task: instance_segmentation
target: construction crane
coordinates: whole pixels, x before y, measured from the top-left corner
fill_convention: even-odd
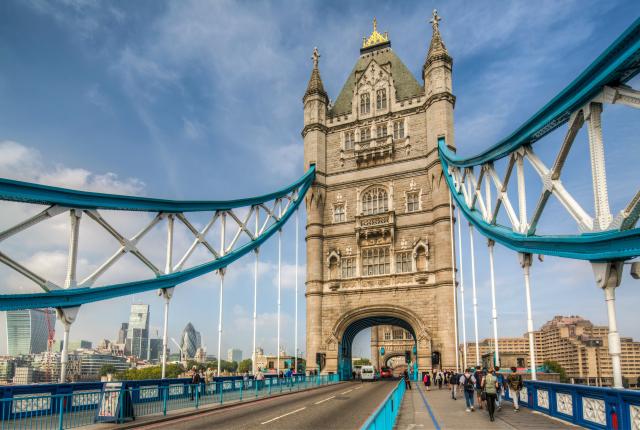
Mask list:
[[[46,382],[52,382],[52,374],[53,346],[55,342],[55,324],[51,321],[49,308],[44,308],[40,309],[36,309],[36,311],[43,312],[46,323],[47,329],[47,350],[46,359],[44,365],[44,369],[46,377]]]

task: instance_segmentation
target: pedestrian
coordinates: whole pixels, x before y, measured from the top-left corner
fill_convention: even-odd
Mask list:
[[[442,387],[443,379],[443,374],[441,370],[439,370],[436,375],[436,381],[439,391]]]
[[[264,374],[261,369],[258,369],[258,371],[256,374],[255,378],[257,382],[257,389],[260,390],[263,388],[264,384],[265,377]]]
[[[505,379],[503,374],[499,372],[501,367],[497,366],[495,367],[497,382],[498,380],[497,399],[496,404],[498,412],[499,410],[500,412],[501,408],[502,399],[504,391]]]
[[[466,405],[466,412],[475,411],[474,404],[474,391],[476,382],[475,377],[471,372],[469,368],[466,368],[464,374],[460,376],[459,383],[463,391]]]
[[[405,388],[411,390],[411,385],[409,377],[409,372],[406,370],[404,370],[404,374]]]
[[[516,367],[511,367],[511,374],[508,375],[508,379],[509,393],[511,398],[512,398],[514,409],[517,413],[519,410],[519,402],[520,392],[522,388],[522,379],[521,375],[517,374],[516,371],[517,371]]]
[[[431,376],[429,372],[428,371],[424,373],[423,378],[423,382],[425,386],[427,391],[431,390],[430,389],[431,381]]]
[[[480,369],[476,369],[475,374],[475,379],[476,383],[475,388],[476,395],[479,407],[479,409],[483,409],[482,392],[482,382],[484,375],[484,371]]]
[[[352,370],[352,380],[355,380],[356,378],[356,371],[354,370]]]
[[[460,375],[457,373],[451,373],[449,382],[450,382],[451,395],[453,400],[457,400],[457,387]]]
[[[491,367],[484,377],[482,382],[482,386],[486,400],[487,410],[489,414],[490,421],[494,422],[495,403],[497,395],[498,381],[495,375],[495,370]]]
[[[191,382],[190,393],[191,395],[190,399],[194,401],[194,396],[199,385],[201,381],[200,375],[198,371],[197,370],[196,366],[193,366],[191,372]]]

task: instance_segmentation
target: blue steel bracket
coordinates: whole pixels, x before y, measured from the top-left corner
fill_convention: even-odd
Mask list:
[[[206,211],[228,211],[234,208],[247,207],[261,207],[268,212],[265,203],[274,200],[289,200],[285,210],[278,216],[273,213],[269,215],[273,221],[269,226],[265,223],[262,230],[250,240],[228,253],[221,253],[214,260],[170,273],[159,273],[155,278],[96,287],[56,288],[43,293],[9,294],[0,295],[0,311],[51,307],[58,308],[74,307],[84,304],[153,290],[171,288],[203,275],[226,267],[243,256],[257,248],[284,226],[303,200],[315,177],[315,165],[311,167],[298,181],[278,191],[257,197],[226,201],[178,201],[85,192],[4,179],[0,179],[0,199],[4,200],[47,205],[85,211],[112,210],[139,211],[176,214]],[[0,257],[6,256],[0,252]]]

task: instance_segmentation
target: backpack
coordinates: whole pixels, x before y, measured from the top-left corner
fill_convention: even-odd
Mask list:
[[[474,389],[474,383],[472,379],[473,377],[473,375],[469,375],[468,378],[465,374],[464,379],[465,377],[464,384],[464,390],[467,391],[473,391]]]

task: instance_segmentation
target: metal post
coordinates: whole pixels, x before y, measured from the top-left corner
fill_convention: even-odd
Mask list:
[[[587,110],[589,146],[591,162],[595,212],[596,216],[594,222],[594,227],[598,230],[603,230],[607,228],[611,222],[612,218],[609,205],[605,164],[604,146],[602,138],[601,115],[603,108],[601,103],[590,103]]]
[[[226,268],[219,269],[220,280],[219,303],[218,335],[217,358],[217,373],[219,377],[221,374],[221,348],[222,332],[223,310],[223,302],[224,280],[225,272]],[[221,236],[220,257],[224,256],[225,252],[225,241],[226,219],[226,212],[221,212]]]
[[[449,192],[449,204],[450,226],[450,235],[452,266],[452,288],[453,292],[454,314],[454,328],[455,350],[455,354],[456,372],[460,372],[459,353],[458,317],[457,306],[457,290],[456,277],[455,254],[454,229],[453,228],[453,208],[451,195]]]
[[[280,333],[281,297],[281,270],[282,248],[282,228],[278,232],[278,274],[277,297],[277,356],[276,369],[278,376],[280,372]],[[282,216],[282,203],[283,202],[279,201],[279,211],[280,219]]]
[[[615,289],[621,283],[623,262],[606,262],[604,263],[592,263],[597,286],[603,289],[607,308],[609,328],[608,341],[609,354],[611,358],[613,378],[613,388],[623,389],[620,355],[621,355],[621,344],[619,334],[617,328],[617,322],[615,304]]]
[[[492,239],[488,239],[489,256],[490,270],[491,286],[492,308],[493,336],[494,335],[495,363],[496,366],[500,366],[497,323],[496,293],[495,288],[494,261],[494,247],[495,243]]]
[[[165,298],[164,309],[163,338],[162,369],[161,375],[162,379],[166,379],[166,367],[168,343],[168,325],[169,303],[172,296],[173,288],[168,289],[161,289],[160,294]],[[165,274],[170,274],[172,271],[172,262],[173,240],[174,217],[173,214],[169,214],[167,218],[167,244],[166,255]]]
[[[524,272],[527,315],[527,327],[529,342],[531,373],[531,380],[537,380],[536,373],[535,346],[532,315],[530,284],[530,269],[532,262],[532,254],[528,253],[519,253],[520,264]]]
[[[63,346],[61,356],[61,366],[60,379],[60,383],[66,383],[66,374],[68,359],[68,353],[69,333],[71,324],[63,322],[64,331],[63,338]]]
[[[473,304],[474,326],[475,341],[476,353],[476,367],[481,365],[479,350],[478,327],[477,304],[476,279],[475,264],[474,243],[473,228],[472,224],[469,224],[470,250],[471,256],[472,278],[472,292]]]
[[[458,251],[459,255],[460,277],[461,308],[462,314],[462,323],[463,345],[463,366],[465,370],[468,364],[467,359],[467,347],[465,313],[464,286],[463,265],[462,244],[461,237],[462,239],[461,230],[461,222],[458,222]],[[457,209],[458,215],[458,220],[461,220],[460,215],[460,208]]]
[[[259,259],[259,248],[256,248],[255,251],[254,272],[254,280],[253,315],[253,339],[252,362],[252,374],[255,376],[257,372],[256,358],[256,352],[257,314],[257,295],[258,281]],[[257,238],[259,235],[259,208],[257,205],[255,208],[255,237]]]
[[[299,212],[296,208],[295,219],[295,307],[294,318],[295,322],[294,331],[294,349],[295,353],[294,362],[294,373],[297,373],[298,369],[298,270],[299,258],[298,254],[299,242]]]
[[[70,216],[71,225],[69,243],[69,250],[67,268],[67,272],[64,285],[65,289],[75,288],[77,284],[76,276],[79,234],[79,230],[82,211],[71,209]],[[68,359],[68,344],[70,327],[77,314],[79,307],[69,309],[67,313],[65,309],[57,308],[58,317],[62,323],[64,328],[63,345],[61,360],[60,383],[66,382],[66,375]],[[47,313],[46,318],[50,317]]]

